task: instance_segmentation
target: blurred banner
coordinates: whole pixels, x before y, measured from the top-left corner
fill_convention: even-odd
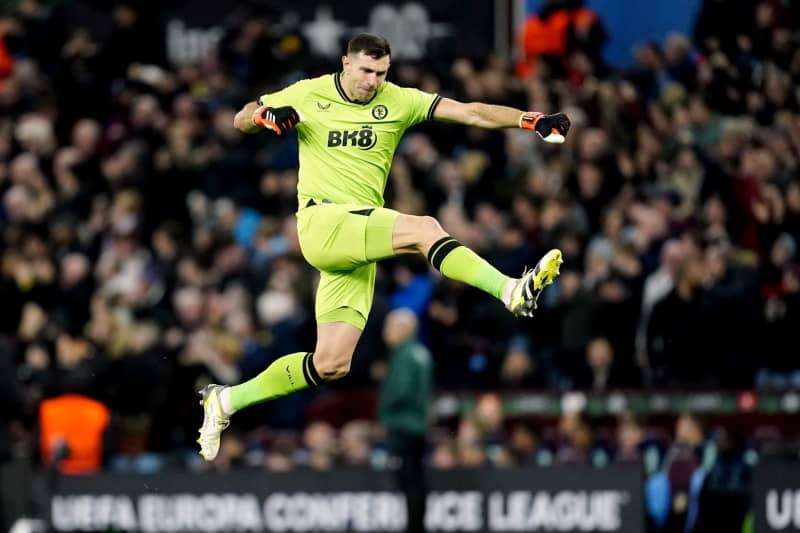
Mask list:
[[[312,54],[337,60],[343,54],[345,42],[358,31],[371,31],[385,36],[391,43],[393,59],[429,62],[431,53],[439,55],[445,53],[454,57],[486,57],[494,47],[495,11],[493,2],[475,2],[466,10],[462,0],[427,0],[423,2],[404,0],[384,0],[376,2],[345,2],[298,0],[234,0],[223,2],[215,0],[164,0],[163,2],[138,4],[142,15],[163,28],[163,36],[169,61],[177,66],[202,60],[225,36],[228,28],[241,28],[244,24],[262,17],[271,23],[271,33],[286,30],[297,31],[307,41]],[[71,27],[82,26],[89,28],[93,36],[102,40],[112,28],[111,9],[115,3],[96,0],[76,0],[62,6],[63,17]]]
[[[767,460],[756,467],[754,472],[753,487],[754,533],[783,532],[800,532],[800,461],[789,461]]]
[[[154,532],[203,531],[308,532],[312,531],[363,532],[401,531],[405,528],[406,514],[403,498],[392,490],[390,477],[386,471],[347,469],[327,472],[296,471],[288,473],[241,472],[225,474],[164,473],[157,475],[108,475],[62,478],[51,498],[51,518],[54,531],[131,531]],[[643,527],[642,476],[638,465],[621,465],[600,469],[570,464],[540,469],[434,471],[429,474],[430,487],[426,523],[429,532],[601,532],[640,533]]]

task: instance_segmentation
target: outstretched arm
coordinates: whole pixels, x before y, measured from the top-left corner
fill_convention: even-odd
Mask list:
[[[510,107],[487,104],[477,102],[471,103],[464,103],[448,98],[442,98],[434,111],[433,118],[438,121],[453,122],[488,129],[511,128],[517,127],[536,131],[546,142],[563,143],[570,126],[570,122],[567,116],[561,112],[551,115],[533,112],[527,112]]]
[[[519,127],[519,119],[524,112],[515,108],[481,103],[464,103],[448,98],[442,98],[435,109],[433,118],[438,121],[453,122],[488,129]]]
[[[247,103],[235,116],[234,121],[234,127],[244,133],[256,133],[264,129],[253,122],[253,116],[259,105],[256,101]]]

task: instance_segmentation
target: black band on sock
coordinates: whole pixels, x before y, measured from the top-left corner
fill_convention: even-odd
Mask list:
[[[440,239],[433,244],[430,248],[427,255],[428,262],[432,264],[432,258],[437,250],[445,243],[449,241],[454,240],[452,236],[447,236]]]
[[[303,371],[304,377],[307,383],[310,387],[314,386],[318,386],[322,381],[319,375],[314,366],[313,361],[313,352],[307,352],[303,360]]]
[[[431,259],[431,263],[437,270],[441,271],[441,265],[446,256],[450,253],[455,249],[459,247],[463,246],[460,242],[452,238],[451,240],[441,245],[433,254]]]

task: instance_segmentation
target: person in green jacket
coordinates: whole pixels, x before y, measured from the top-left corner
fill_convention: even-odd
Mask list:
[[[433,386],[433,367],[432,356],[425,346],[417,340],[417,319],[414,313],[407,309],[398,309],[389,313],[385,321],[383,335],[390,352],[388,371],[382,387],[379,405],[379,417],[387,432],[387,444],[390,457],[389,466],[393,472],[398,489],[405,495],[407,506],[407,533],[425,532],[424,522],[427,492],[423,463],[426,443],[425,439]]]

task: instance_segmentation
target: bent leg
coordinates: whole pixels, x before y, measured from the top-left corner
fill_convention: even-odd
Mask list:
[[[349,272],[338,273],[334,272],[320,272],[320,284],[317,289],[315,308],[317,323],[317,343],[313,362],[323,380],[333,380],[342,378],[348,373],[353,353],[366,323],[372,305],[376,270],[375,263],[364,265]]]
[[[230,413],[252,404],[270,400],[305,388],[319,385],[324,381],[339,379],[347,374],[355,347],[364,327],[372,305],[376,268],[375,264],[367,261],[370,252],[385,255],[391,254],[390,239],[396,211],[328,204],[302,209],[298,214],[298,230],[304,255],[309,262],[320,270],[320,282],[316,292],[315,311],[318,327],[318,340],[315,352],[289,354],[275,361],[263,372],[249,381],[223,391],[222,398],[225,409]],[[367,239],[371,232],[376,242],[371,247]]]
[[[434,243],[449,236],[435,218],[428,216],[419,216],[400,214],[395,221],[392,236],[392,247],[397,255],[413,253],[427,254]]]
[[[375,264],[368,264],[349,272],[341,273],[321,272],[316,298],[316,310],[318,341],[314,352],[289,354],[276,360],[265,370],[253,379],[229,389],[230,407],[227,411],[234,412],[247,406],[280,397],[305,388],[318,386],[324,381],[339,379],[349,372],[351,358],[368,316],[372,302],[375,274]]]
[[[276,360],[257,376],[244,383],[228,388],[231,408],[229,414],[251,405],[271,400],[306,388],[319,386],[325,381],[339,379],[345,376],[349,370],[353,353],[361,334],[361,329],[345,322],[334,322],[318,325],[318,338],[315,352],[300,352],[286,355]]]
[[[241,384],[226,388],[224,404],[229,403],[229,407],[223,406],[228,416],[241,409],[251,405],[271,400],[307,388],[319,386],[324,382],[342,378],[348,373],[353,354],[362,330],[346,322],[333,322],[317,325],[318,338],[315,352],[300,352],[286,355],[276,360],[257,376]]]
[[[503,274],[474,252],[447,234],[438,222],[432,217],[400,214],[396,219],[393,235],[393,247],[396,254],[419,253],[426,255],[431,265],[447,277],[467,284],[482,290],[503,301],[514,280]]]
[[[317,325],[317,343],[313,358],[313,364],[323,381],[328,381],[343,378],[349,371],[353,354],[361,335],[362,330],[346,322],[332,322]]]

